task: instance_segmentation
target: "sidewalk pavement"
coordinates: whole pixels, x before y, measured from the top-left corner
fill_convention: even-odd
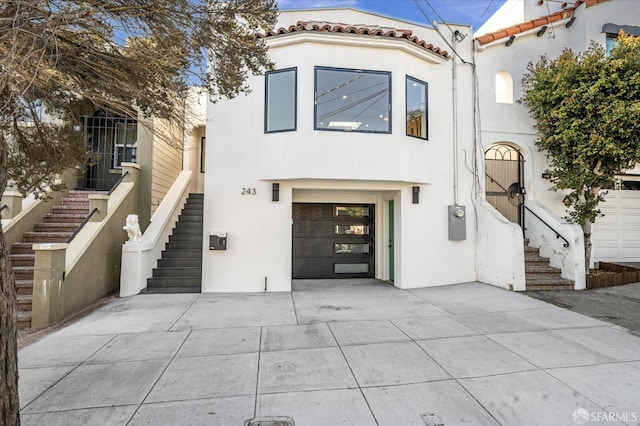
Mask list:
[[[296,281],[292,293],[142,295],[117,299],[75,323],[19,351],[22,425],[241,425],[252,417],[289,417],[298,425],[497,425],[640,424],[640,339],[621,327],[566,310],[528,296],[477,283],[403,291],[375,280],[323,281]]]
[[[530,296],[576,312],[619,325],[631,331],[631,333],[640,336],[640,283],[634,283],[625,285],[582,291],[565,290],[561,291],[542,291],[526,293]]]

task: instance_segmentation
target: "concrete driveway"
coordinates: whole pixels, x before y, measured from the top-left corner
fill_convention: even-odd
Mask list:
[[[498,425],[640,424],[640,338],[615,325],[578,314],[523,295],[478,283],[404,291],[374,280],[322,281],[295,281],[293,293],[142,295],[116,300],[75,323],[19,351],[22,416],[23,425],[242,425],[251,418],[290,418],[298,425]]]

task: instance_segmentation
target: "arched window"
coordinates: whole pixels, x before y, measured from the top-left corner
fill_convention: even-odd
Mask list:
[[[496,74],[495,80],[496,100],[497,103],[513,104],[513,80],[510,73],[506,71],[501,71]]]

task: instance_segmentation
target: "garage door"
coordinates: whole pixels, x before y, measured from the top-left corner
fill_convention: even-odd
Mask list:
[[[598,206],[605,216],[597,218],[592,230],[592,261],[625,262],[640,262],[640,191],[632,191],[620,190],[618,191],[610,191],[605,197],[605,202]]]
[[[355,278],[374,277],[374,205],[366,204],[321,204],[293,203],[293,219],[292,274],[293,278]]]

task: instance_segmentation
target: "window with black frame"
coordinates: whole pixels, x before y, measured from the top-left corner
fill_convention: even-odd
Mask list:
[[[265,78],[265,133],[275,132],[292,131],[296,130],[296,122],[297,72],[297,68],[290,68],[266,73]]]
[[[324,130],[381,133],[391,133],[391,72],[315,67],[315,130]]]
[[[406,78],[406,135],[415,137],[426,140],[428,139],[428,85],[424,82],[408,76]]]

